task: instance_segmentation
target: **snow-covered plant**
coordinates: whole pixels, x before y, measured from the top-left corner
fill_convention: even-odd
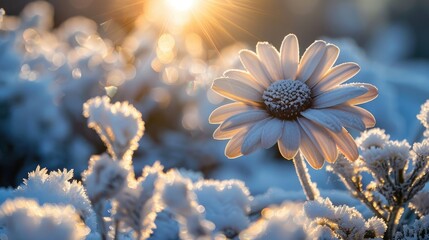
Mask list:
[[[332,171],[338,174],[340,178],[352,195],[360,200],[379,218],[384,220],[387,224],[386,239],[392,239],[397,229],[401,222],[401,218],[408,204],[412,201],[410,206],[420,216],[425,215],[427,208],[421,200],[425,193],[418,194],[429,180],[429,174],[427,174],[429,167],[429,140],[426,139],[418,143],[414,143],[412,149],[407,141],[392,141],[384,131],[379,129],[372,129],[363,133],[356,141],[359,145],[361,152],[361,158],[357,161],[353,163],[346,161],[344,157],[340,157],[336,163],[328,167],[328,170]],[[363,181],[363,173],[369,173],[373,180],[367,184]],[[425,114],[425,107],[422,107],[422,111],[419,115],[419,118]]]
[[[196,195],[192,190],[192,182],[188,179],[183,178],[177,171],[170,171],[165,176],[164,181],[160,182],[157,187],[159,189],[161,196],[161,200],[164,206],[169,208],[174,214],[176,219],[180,225],[180,238],[185,240],[200,239],[214,239],[212,232],[214,229],[214,224],[204,218],[205,208],[196,202]]]
[[[90,230],[82,221],[79,215],[71,205],[65,206],[61,206],[50,204],[39,205],[35,200],[21,198],[17,198],[12,200],[8,200],[0,206],[0,233],[4,233],[6,235],[6,239],[15,240],[25,240],[29,239],[40,240],[55,240],[59,239],[72,240],[83,240],[89,234]]]
[[[318,238],[325,239],[342,239],[346,240],[359,239],[382,239],[387,228],[386,224],[382,219],[375,217],[370,218],[369,220],[365,220],[361,214],[354,208],[345,205],[339,206],[334,206],[328,198],[324,199],[320,198],[321,199],[306,202],[304,206],[305,214],[311,221],[308,227],[314,234],[319,235]]]
[[[429,100],[428,100],[421,106],[421,110],[418,116],[417,117],[425,128],[427,130],[424,132],[424,136],[429,138]]]
[[[411,224],[407,224],[403,226],[401,230],[396,233],[393,239],[398,240],[408,240],[425,239],[429,239],[429,216],[425,216],[421,218],[416,220]]]
[[[250,203],[252,199],[249,191],[243,182],[235,180],[215,181],[217,180],[202,180],[194,184],[193,189],[197,198],[197,202],[205,208],[205,218],[215,224],[215,232],[220,232],[228,238],[233,238],[239,234],[244,229],[248,227],[250,221],[248,216],[250,212]]]

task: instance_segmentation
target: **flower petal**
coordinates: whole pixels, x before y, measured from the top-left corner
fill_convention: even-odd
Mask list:
[[[249,125],[245,125],[241,128],[235,129],[234,130],[224,131],[220,129],[220,127],[217,128],[213,133],[213,138],[217,140],[223,140],[230,139],[234,136],[245,127]]]
[[[270,80],[275,81],[283,79],[283,73],[281,64],[280,60],[280,56],[277,50],[270,44],[266,42],[258,42],[256,50],[260,60],[263,64],[267,73],[270,75]]]
[[[265,119],[253,125],[247,133],[244,138],[243,144],[241,148],[241,152],[245,155],[249,154],[253,152],[258,149],[258,148],[261,144],[261,137],[264,127],[265,124],[267,123],[268,119]]]
[[[268,87],[271,83],[270,76],[267,74],[263,65],[260,61],[258,57],[254,52],[247,50],[241,50],[239,54],[241,62],[247,71],[260,83],[265,87]]]
[[[235,79],[246,84],[250,85],[257,90],[262,93],[266,89],[262,84],[255,80],[253,76],[249,73],[245,71],[236,69],[231,69],[233,70],[229,70],[225,71],[223,75],[226,77],[233,79]]]
[[[368,89],[368,92],[358,97],[354,98],[347,102],[348,104],[352,105],[356,105],[365,103],[370,101],[374,99],[378,96],[378,89],[374,86],[370,84],[364,83],[351,83],[347,85],[359,86],[364,87]]]
[[[284,39],[281,46],[280,50],[281,64],[283,71],[283,79],[286,80],[290,79],[295,80],[297,71],[298,70],[299,60],[299,46],[297,37],[293,34],[288,34]]]
[[[345,128],[343,128],[341,133],[336,133],[330,132],[331,137],[333,138],[336,144],[340,151],[344,154],[347,159],[351,161],[355,161],[359,156],[358,149],[356,144],[353,138],[348,132]]]
[[[276,118],[272,118],[267,122],[263,128],[261,139],[261,144],[263,148],[269,148],[273,146],[281,136],[283,129],[283,121]]]
[[[321,126],[315,124],[304,118],[297,118],[300,125],[310,139],[323,156],[328,162],[335,162],[337,158],[338,154],[335,142],[331,139],[328,131]]]
[[[245,84],[242,82],[233,79],[225,78],[220,78],[213,81],[212,89],[221,95],[232,100],[234,100],[242,102],[253,105],[261,105],[262,101],[262,94],[257,90],[249,85]]]
[[[333,65],[337,59],[340,51],[338,47],[334,45],[330,44],[326,44],[326,50],[323,56],[318,65],[311,76],[307,81],[306,84],[311,88],[317,84],[318,82],[322,80],[322,79]]]
[[[300,128],[297,122],[295,121],[283,121],[283,129],[281,138],[278,140],[278,144],[281,155],[286,159],[293,159],[297,153],[298,150],[300,145],[301,139]]]
[[[341,108],[337,108],[337,106],[335,107],[323,109],[327,114],[329,114],[333,115],[340,121],[343,126],[347,128],[351,128],[355,129],[359,131],[363,131],[366,129],[365,124],[362,119],[362,116],[359,114],[353,114],[347,111],[342,110]]]
[[[241,152],[241,147],[244,140],[244,137],[248,130],[247,128],[245,129],[243,129],[236,134],[227,144],[225,148],[225,154],[228,158],[233,159],[239,157],[243,155]]]
[[[360,107],[356,106],[342,105],[337,106],[333,107],[333,109],[337,109],[346,112],[346,114],[351,115],[349,116],[354,116],[361,119],[363,122],[366,128],[374,127],[376,123],[375,117],[368,111]]]
[[[344,85],[342,85],[342,86],[321,94],[313,99],[313,103],[312,107],[315,108],[325,108],[341,104],[359,96],[360,96],[368,92],[368,89],[362,86]]]
[[[222,122],[226,119],[234,115],[247,111],[252,110],[257,108],[245,104],[240,102],[233,102],[235,103],[231,103],[223,105],[217,108],[210,114],[209,119],[209,123],[213,124],[217,124]]]
[[[324,163],[324,159],[322,155],[312,141],[307,135],[303,129],[301,127],[301,138],[300,149],[305,158],[312,168],[316,169],[320,169],[322,168]]]
[[[329,72],[313,87],[312,92],[313,96],[317,96],[331,89],[348,80],[354,76],[360,71],[360,66],[355,63],[350,62],[348,63],[344,63],[336,66],[329,70]]]
[[[320,62],[325,53],[326,49],[326,43],[323,41],[318,40],[311,44],[304,53],[301,59],[299,66],[297,77],[296,79],[305,82],[309,79]]]
[[[324,110],[326,109],[312,109],[310,108],[303,112],[301,112],[301,115],[308,119],[325,127],[335,132],[339,132],[342,130],[342,126],[341,121],[336,118],[335,115],[329,114]]]
[[[252,111],[248,111],[232,116],[224,121],[220,126],[220,130],[227,131],[235,129],[240,128],[244,125],[251,123],[254,123],[269,117],[265,110],[250,110]]]

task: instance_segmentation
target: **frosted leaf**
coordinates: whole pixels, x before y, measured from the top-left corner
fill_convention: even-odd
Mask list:
[[[385,130],[377,128],[373,128],[362,133],[360,137],[356,139],[356,142],[359,147],[363,150],[368,149],[372,147],[381,148],[386,144],[390,137],[389,135],[385,134]]]
[[[94,204],[99,202],[103,200],[109,199],[115,196],[123,187],[126,183],[126,181],[130,167],[128,166],[124,166],[124,164],[118,161],[113,160],[108,154],[104,153],[105,154],[92,156],[90,160],[88,169],[82,173],[82,179],[84,183],[87,190],[88,196]]]
[[[88,226],[94,231],[96,230],[96,217],[89,200],[86,191],[80,182],[73,180],[72,182],[73,174],[73,170],[53,171],[48,174],[48,172],[46,168],[37,167],[35,171],[29,173],[27,179],[24,179],[24,183],[19,186],[13,193],[12,197],[21,197],[34,199],[40,204],[51,203],[49,204],[68,205],[72,205]]]
[[[420,120],[420,121],[426,129],[429,129],[429,100],[428,100],[421,106],[421,110],[420,112],[417,116],[418,120]]]
[[[307,239],[312,239],[305,230],[306,217],[304,216],[301,203],[292,203],[288,202],[283,204],[280,206],[274,206],[266,208],[262,210],[262,217],[258,220],[254,222],[246,229],[239,234],[240,240],[263,240],[267,239],[274,240],[284,240]]]
[[[130,104],[127,102],[118,102],[114,104],[110,104],[110,99],[106,96],[102,97],[98,97],[88,100],[83,107],[83,115],[88,118],[88,126],[96,130],[105,144],[113,158],[116,158],[120,160],[124,157],[129,159],[138,146],[138,142],[143,135],[144,127],[144,123],[141,117],[141,113]]]
[[[143,169],[142,176],[134,182],[130,180],[127,187],[126,187],[115,197],[114,208],[114,217],[127,227],[131,227],[135,231],[136,231],[140,239],[147,239],[152,233],[156,226],[154,223],[158,212],[162,210],[159,193],[155,189],[156,181],[163,176],[163,167],[159,162],[155,162],[153,166],[147,166]]]
[[[25,240],[29,239],[36,240],[55,240],[59,239],[76,240],[85,239],[85,236],[89,234],[89,228],[84,224],[75,210],[70,205],[66,206],[59,206],[48,204],[41,206],[34,200],[20,198],[12,200],[8,200],[0,206],[0,226],[5,229],[5,233],[8,239],[21,240]]]
[[[216,225],[215,231],[221,231],[227,238],[232,238],[248,226],[250,222],[247,215],[250,213],[250,203],[251,199],[249,191],[245,186],[243,182],[236,180],[227,180],[223,181],[209,180],[205,180],[195,183],[193,190],[196,194],[198,203],[205,207],[205,217]]]

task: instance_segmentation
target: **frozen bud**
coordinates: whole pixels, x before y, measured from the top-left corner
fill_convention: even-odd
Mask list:
[[[46,204],[41,206],[34,200],[20,198],[12,200],[8,200],[0,206],[0,229],[2,227],[8,237],[5,239],[22,240],[30,239],[35,240],[55,240],[59,239],[72,240],[83,240],[89,234],[90,230],[82,221],[72,206],[61,206]]]
[[[108,149],[108,151],[114,158],[121,159],[124,157],[130,158],[132,154],[138,147],[138,142],[143,135],[144,127],[144,123],[140,112],[127,102],[118,102],[114,104],[110,104],[110,99],[106,96],[102,97],[98,97],[88,100],[83,107],[83,115],[88,118],[88,126],[96,130]]]
[[[384,147],[384,154],[386,154],[386,158],[389,159],[390,165],[393,170],[405,169],[404,168],[407,163],[410,156],[410,147],[409,143],[405,140],[404,140],[400,142],[398,141],[389,141]]]
[[[386,134],[385,135],[385,130],[377,128],[373,128],[362,133],[360,137],[356,139],[356,142],[359,147],[363,150],[369,149],[374,147],[377,148],[382,148],[386,143],[389,140],[390,136]]]
[[[103,199],[109,199],[116,195],[123,187],[125,185],[127,177],[129,170],[129,166],[124,166],[118,161],[113,160],[108,154],[104,153],[104,154],[91,157],[88,169],[82,173],[82,178],[87,190],[88,196],[91,200],[94,203],[98,202]]]
[[[421,106],[421,110],[420,112],[417,116],[417,117],[426,129],[429,129],[429,100],[428,100]]]
[[[418,157],[427,158],[429,155],[429,139],[426,139],[421,142],[413,144],[413,151]]]
[[[344,177],[348,177],[350,178],[356,175],[357,173],[358,168],[356,168],[354,163],[358,163],[356,162],[352,162],[346,159],[344,155],[340,154],[336,162],[327,166],[327,170],[330,171],[337,173]]]
[[[382,238],[387,229],[387,226],[383,220],[379,218],[373,217],[369,219],[368,220],[366,224],[367,232],[373,233],[374,235],[370,237],[375,238]]]
[[[386,157],[386,152],[384,149],[378,148],[372,148],[363,152],[362,154],[364,165],[364,166],[377,176],[384,176],[388,173],[389,169]]]

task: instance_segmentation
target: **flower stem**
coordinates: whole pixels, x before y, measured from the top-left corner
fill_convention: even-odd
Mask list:
[[[320,195],[319,191],[316,186],[311,180],[306,164],[300,152],[298,152],[294,158],[295,159],[293,159],[296,172],[299,179],[304,192],[306,196],[307,200],[313,200],[318,199]]]
[[[94,206],[98,222],[99,229],[101,237],[102,240],[107,240],[107,235],[106,224],[104,220],[103,213],[104,206],[103,206],[102,202],[97,202]]]
[[[396,232],[397,226],[404,210],[402,206],[395,206],[390,214],[387,226],[387,229],[384,240],[385,239],[393,239],[394,236]]]

